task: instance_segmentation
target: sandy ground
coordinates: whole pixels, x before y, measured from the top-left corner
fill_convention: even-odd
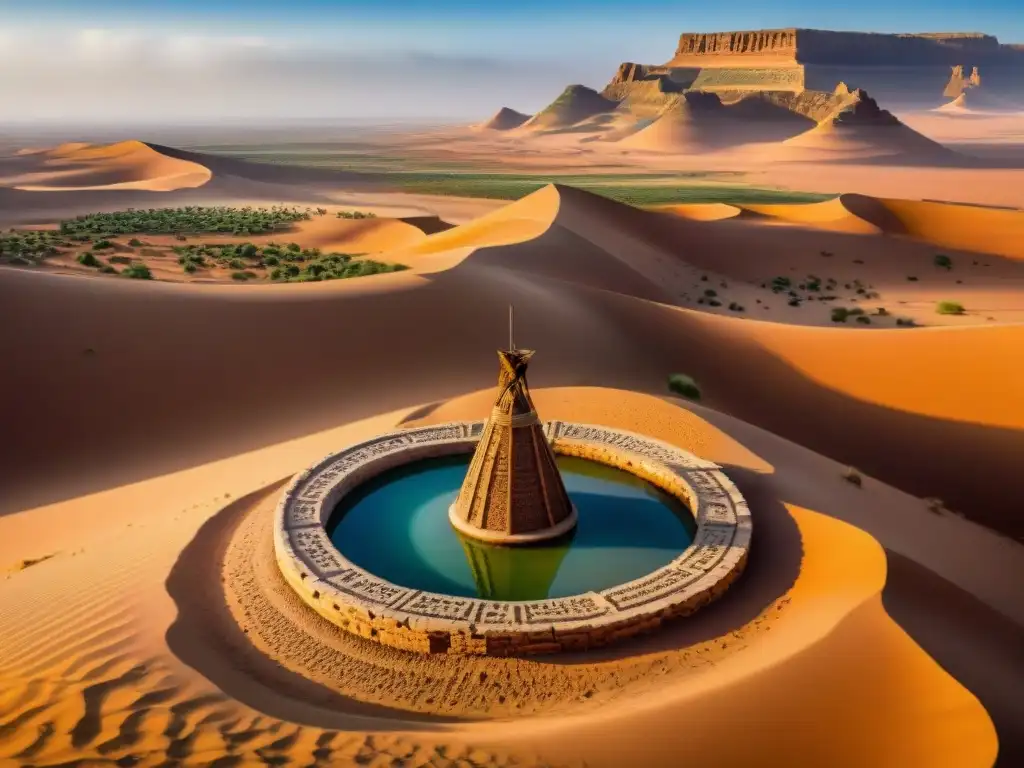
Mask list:
[[[456,228],[433,234],[386,224],[387,252],[413,270],[320,284],[244,286],[193,285],[70,276],[29,269],[0,269],[0,307],[20,322],[0,324],[0,358],[13,363],[0,382],[9,455],[0,470],[0,760],[16,764],[164,764],[579,765],[776,764],[857,766],[1018,764],[1024,757],[1021,708],[1024,557],[1019,460],[1024,444],[1021,364],[1019,214],[850,195],[818,208],[716,207],[644,213],[570,188],[550,187]],[[659,633],[589,656],[510,660],[410,656],[342,635],[302,609],[268,559],[267,517],[284,479],[333,449],[396,426],[478,417],[486,413],[509,302],[517,308],[517,339],[539,351],[530,375],[541,416],[604,424],[651,434],[720,463],[750,501],[757,531],[748,572],[721,602]],[[968,315],[936,328],[833,327],[818,300],[792,307],[758,281],[806,273],[860,282],[909,314],[962,289]],[[294,193],[297,182],[214,173],[210,195]],[[667,375],[678,370],[698,379],[704,406],[661,399]],[[339,192],[312,180],[309,197],[366,196],[390,197],[375,188]],[[930,262],[940,246],[955,262],[950,272]],[[861,488],[842,479],[847,464],[861,471]],[[95,193],[76,191],[67,204],[88,205]],[[723,306],[696,302],[711,285]],[[61,212],[52,192],[13,192],[40,197]],[[339,237],[331,222],[315,233],[326,241]]]

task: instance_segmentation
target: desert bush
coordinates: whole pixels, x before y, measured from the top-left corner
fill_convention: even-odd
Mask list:
[[[887,316],[890,314],[885,307],[878,307],[876,311],[876,316]]]
[[[258,247],[251,243],[245,243],[239,250],[239,255],[245,259],[253,259],[259,256],[259,252]]]
[[[238,258],[233,258],[228,261],[228,266],[235,270],[244,270],[248,266],[242,259]]]
[[[844,307],[836,307],[832,309],[830,314],[832,322],[841,323],[845,323],[850,313],[848,309]]]
[[[257,277],[258,275],[251,271],[245,270],[247,271],[236,271],[231,274],[232,279],[240,281],[244,281],[252,279]]]
[[[186,235],[206,232],[265,233],[311,218],[310,212],[282,206],[267,208],[211,206],[188,206],[180,208],[136,209],[118,212],[89,214],[60,222],[60,233],[73,238],[87,237],[91,235],[110,235],[149,232],[175,235],[180,241],[186,239]]]
[[[907,280],[913,282],[914,282],[918,281],[918,277],[914,276],[907,276]]]
[[[936,313],[944,315],[964,315],[965,309],[961,303],[947,300],[938,302],[936,309]]]
[[[789,300],[788,305],[790,306],[797,307],[801,306],[801,302],[800,302],[799,298],[793,298]]]
[[[98,268],[102,266],[102,263],[98,260],[94,254],[87,252],[80,254],[77,258],[77,262],[85,266]]]
[[[131,257],[127,256],[119,255],[113,255],[108,257],[108,261],[112,263],[121,264],[130,264],[132,261]]]
[[[118,271],[113,266],[107,265],[102,265],[99,270],[101,273],[108,274],[118,274]]]
[[[671,374],[668,378],[668,387],[669,391],[682,397],[692,400],[701,400],[701,392],[699,387],[693,378],[687,375],[677,373]]]
[[[132,247],[140,247],[144,245],[142,241],[137,238],[132,238],[128,241],[128,245]]]
[[[722,302],[721,302],[716,299],[708,299],[707,304],[712,307],[718,307],[722,306]]]
[[[266,266],[276,266],[280,264],[279,258],[275,255],[265,255],[263,259],[263,264]]]
[[[744,312],[745,308],[737,302],[733,302],[729,304],[729,310],[736,312]]]
[[[136,263],[129,266],[122,270],[121,275],[129,278],[138,279],[152,279],[152,274],[149,268],[143,264]]]
[[[369,212],[353,211],[341,211],[336,214],[337,218],[348,219],[361,219],[376,218],[375,214]]]
[[[716,297],[717,295],[717,291],[713,289],[706,289],[703,294],[707,297]]]
[[[863,479],[860,473],[854,467],[847,467],[842,474],[842,478],[851,484],[857,487],[862,487]]]
[[[905,318],[901,317],[896,319],[896,325],[903,327],[913,327],[915,324],[914,320],[910,318]]]
[[[951,270],[953,265],[950,257],[943,254],[936,254],[933,259],[934,266],[946,269]]]
[[[871,324],[871,318],[866,315],[863,315],[856,317],[856,322],[862,324],[868,325]]]
[[[95,242],[92,246],[93,250],[98,250],[111,249],[115,246],[110,240],[102,239]]]

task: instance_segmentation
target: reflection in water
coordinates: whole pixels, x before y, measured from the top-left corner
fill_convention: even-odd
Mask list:
[[[579,525],[567,538],[535,545],[514,547],[487,544],[460,536],[448,522],[448,508],[459,491],[470,458],[468,454],[416,462],[381,474],[350,493],[334,512],[327,529],[334,544],[354,563],[395,584],[434,592],[499,600],[527,600],[566,596],[606,588],[641,576],[666,564],[690,544],[695,526],[692,516],[678,501],[634,475],[586,460],[559,456],[557,462],[568,492],[579,513]]]

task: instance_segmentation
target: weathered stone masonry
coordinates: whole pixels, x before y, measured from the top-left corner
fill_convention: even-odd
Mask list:
[[[276,511],[274,527],[276,559],[283,575],[302,600],[329,621],[347,632],[408,651],[512,655],[588,649],[654,629],[668,618],[689,614],[720,596],[744,568],[752,529],[750,513],[741,494],[717,466],[655,439],[604,427],[554,421],[543,425],[556,453],[581,457],[625,469],[656,485],[687,504],[698,522],[693,544],[668,565],[641,578],[609,589],[563,598],[524,602],[498,602],[430,593],[391,584],[349,562],[331,543],[324,528],[330,514],[342,496],[380,472],[419,459],[473,451],[484,422],[457,422],[384,434],[331,455],[296,477],[284,493]]]

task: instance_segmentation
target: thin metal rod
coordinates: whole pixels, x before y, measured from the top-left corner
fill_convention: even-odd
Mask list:
[[[515,349],[513,331],[513,307],[510,303],[509,308],[509,350],[514,351]]]

